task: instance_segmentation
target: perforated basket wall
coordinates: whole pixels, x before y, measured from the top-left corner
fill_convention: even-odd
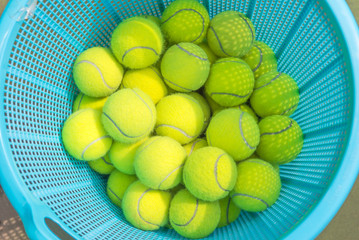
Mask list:
[[[121,210],[111,204],[105,194],[106,178],[90,170],[87,164],[73,159],[65,152],[60,135],[62,125],[71,112],[74,97],[78,92],[71,75],[72,64],[79,53],[92,46],[108,47],[112,31],[121,20],[140,14],[151,14],[159,17],[169,1],[100,1],[90,0],[78,1],[42,0],[37,2],[32,15],[25,19],[27,6],[35,6],[22,1],[11,5],[5,15],[9,20],[1,22],[2,28],[12,20],[8,36],[0,36],[7,39],[6,51],[2,52],[1,64],[1,143],[4,160],[2,167],[4,189],[8,191],[12,201],[23,220],[29,235],[37,237],[46,235],[45,226],[40,222],[46,217],[51,218],[75,238],[92,239],[176,239],[181,237],[172,230],[164,229],[147,232],[136,229],[126,222]],[[345,156],[353,128],[353,120],[356,95],[354,90],[356,86],[347,46],[330,7],[325,1],[299,0],[278,0],[234,1],[203,1],[212,17],[222,11],[231,9],[245,13],[253,22],[257,33],[256,39],[267,43],[275,52],[278,59],[279,70],[293,76],[300,89],[300,103],[297,110],[292,116],[299,124],[303,130],[305,137],[303,150],[296,160],[281,167],[280,173],[283,185],[280,197],[274,206],[261,213],[242,212],[238,220],[230,225],[216,230],[209,238],[214,239],[275,239],[288,235],[304,222],[328,191],[343,163],[354,160]],[[312,224],[313,228],[322,229],[325,225],[316,226]]]

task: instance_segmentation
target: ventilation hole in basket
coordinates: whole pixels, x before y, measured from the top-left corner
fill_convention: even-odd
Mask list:
[[[74,238],[70,235],[58,224],[49,218],[45,218],[44,220],[47,226],[59,239],[68,240],[73,240]]]

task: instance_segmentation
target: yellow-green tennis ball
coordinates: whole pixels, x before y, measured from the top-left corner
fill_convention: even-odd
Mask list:
[[[208,44],[212,50],[217,56],[222,57],[241,57],[245,55],[251,48],[255,39],[255,30],[251,21],[251,20],[241,13],[236,11],[225,11],[218,14],[211,20],[207,34],[207,38]]]
[[[208,144],[206,140],[204,139],[199,138],[183,146],[187,154],[187,156],[190,156],[193,152],[194,151],[201,148],[208,146]]]
[[[156,107],[157,111],[156,133],[161,136],[167,136],[172,138],[176,140],[181,144],[185,144],[190,142],[197,138],[201,132],[203,128],[204,120],[204,115],[202,110],[197,100],[186,94],[178,93],[167,96],[160,100]]]
[[[304,139],[302,131],[300,127],[296,121],[286,116],[274,115],[265,118],[260,121],[259,126],[261,136],[260,139],[260,143],[257,148],[257,153],[260,157],[260,158],[273,164],[282,164],[290,162],[295,159],[302,149],[303,145]]]
[[[253,109],[257,115],[263,118],[268,116],[275,115],[281,115],[290,116],[296,109],[298,105],[299,101],[299,90],[295,80],[288,75],[284,73],[280,73],[273,71],[265,74],[258,78],[255,83],[254,90],[250,98],[250,103]]]
[[[132,89],[122,89],[111,95],[106,102],[103,108],[103,111],[101,119],[105,129],[114,140],[124,143],[134,143],[148,136],[152,131],[156,122],[156,109],[154,104],[149,96],[137,88]]]
[[[167,95],[167,88],[162,79],[161,73],[154,67],[150,66],[150,67],[142,69],[130,70],[126,71],[125,75],[124,75],[122,84],[123,88],[137,88],[141,90],[149,96],[150,96],[154,104],[157,104],[158,101]]]
[[[236,161],[244,160],[254,153],[259,143],[260,137],[259,127],[251,115],[247,113],[234,108],[230,108],[221,111],[212,118],[206,132],[207,139],[208,145],[220,148],[227,152]]]
[[[121,83],[124,72],[123,67],[119,64],[114,56],[109,49],[101,47],[93,47],[82,52],[76,59],[73,68],[73,77],[76,84],[80,91],[87,95],[91,97],[104,97],[110,95],[117,90]]]
[[[190,92],[188,94],[197,100],[201,107],[204,114],[204,121],[203,132],[207,126],[208,126],[211,115],[211,111],[209,105],[207,101],[203,96],[196,92]]]
[[[172,197],[171,193],[166,191],[156,190],[150,188],[144,185],[139,181],[137,181],[130,185],[130,187],[126,191],[123,198],[122,205],[123,212],[126,218],[131,224],[137,228],[144,230],[155,230],[166,225],[168,222],[168,216],[170,204]]]
[[[156,24],[156,25],[160,26],[161,22],[161,19],[158,17],[150,15],[140,15],[142,16],[138,16],[149,20],[150,20]]]
[[[235,204],[229,196],[228,196],[218,201],[220,205],[221,211],[221,215],[218,227],[223,227],[228,225],[237,219],[239,215],[241,210]]]
[[[105,175],[107,175],[111,173],[114,169],[114,167],[110,160],[108,156],[108,154],[106,154],[106,155],[96,160],[90,161],[88,163],[91,169],[92,169],[98,173]]]
[[[206,53],[209,60],[212,65],[218,58],[213,52],[208,45],[208,43],[207,42],[203,42],[197,45],[202,48],[205,52]]]
[[[189,238],[203,238],[211,234],[216,228],[219,222],[220,216],[220,207],[218,201],[209,202],[200,200],[194,197],[187,189],[183,189],[178,192],[172,199],[169,211],[170,221],[171,225],[175,231],[184,237]]]
[[[114,31],[111,38],[111,48],[118,61],[127,67],[133,69],[145,68],[157,62],[163,50],[163,38],[160,27],[154,21],[141,17],[132,17],[125,20],[118,25]]]
[[[183,167],[187,155],[184,149],[178,142],[171,138],[167,137],[155,136],[144,142],[142,146],[138,148],[135,157],[134,166],[136,174],[141,182],[147,186],[151,187],[153,189],[167,190],[177,186],[181,182]]]
[[[247,104],[245,103],[243,104],[242,104],[238,106],[241,111],[249,113],[254,119],[257,124],[258,122],[258,117],[251,107]]]
[[[112,139],[107,133],[101,123],[101,111],[91,109],[87,109],[79,110],[69,116],[65,122],[62,129],[62,140],[65,148],[70,155],[78,160],[82,160],[89,161],[98,159],[104,156],[108,152],[110,148],[112,143]]]
[[[197,45],[192,43],[183,42],[172,46],[166,51],[162,59],[161,65],[161,69],[162,75],[166,84],[173,89],[177,91],[184,92],[188,92],[195,91],[202,87],[206,81],[208,77],[210,69],[210,63],[204,50]]]
[[[279,197],[281,186],[281,182],[279,174],[273,167],[270,163],[259,159],[249,159],[238,164],[237,167],[238,175],[235,186],[230,195],[235,204],[241,209],[246,211],[253,212],[257,212],[262,211],[273,205]]]
[[[250,51],[244,56],[242,58],[251,68],[253,72],[256,79],[262,75],[268,72],[275,71],[277,70],[277,60],[275,55],[273,51],[268,45],[263,42],[259,41],[255,41]]]
[[[218,60],[212,65],[208,80],[205,85],[205,90],[210,97],[221,106],[230,107],[238,105],[246,102],[249,98],[253,90],[254,84],[254,76],[252,71],[246,62],[238,58],[223,58]]]
[[[115,169],[116,170],[113,170],[109,176],[107,183],[107,187],[106,188],[107,194],[110,199],[116,206],[121,207],[122,202],[125,192],[130,185],[137,180],[136,176],[130,175],[125,174]]]
[[[182,42],[187,42],[198,43],[202,42],[206,35],[210,19],[209,20],[209,15],[206,9],[202,4],[195,0],[176,0],[169,5],[164,11],[162,15],[161,24],[161,28],[164,35],[170,44],[174,44]]]
[[[123,143],[114,141],[109,152],[109,158],[114,167],[118,170],[122,172],[130,175],[134,175],[135,174],[134,163],[135,154],[137,150],[148,138],[147,137],[145,138],[140,140],[134,143]]]
[[[212,116],[214,116],[216,112],[220,112],[219,111],[224,109],[226,107],[224,107],[220,105],[211,98],[206,91],[203,91],[203,94],[207,101],[209,105],[211,110]]]
[[[216,147],[204,147],[194,151],[187,159],[183,171],[183,178],[185,185],[189,192],[199,199],[206,201],[215,201],[223,198],[227,196],[234,186],[237,175],[236,165],[232,157],[222,150]]]
[[[75,99],[73,106],[73,112],[83,109],[89,108],[101,111],[108,97],[97,98],[91,97],[88,96],[82,93],[79,93]]]
[[[279,164],[272,164],[273,168],[275,169],[278,174],[280,174],[280,171]]]

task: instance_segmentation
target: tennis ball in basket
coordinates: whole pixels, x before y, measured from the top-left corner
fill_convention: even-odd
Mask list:
[[[199,138],[183,146],[187,154],[187,156],[190,156],[193,152],[194,151],[201,148],[208,146],[208,144],[206,140],[201,138]]]
[[[197,100],[201,107],[204,114],[204,121],[203,132],[207,126],[208,126],[211,115],[211,111],[209,105],[207,101],[203,96],[196,92],[190,92],[188,94]]]
[[[156,23],[151,20],[141,17],[132,17],[125,20],[118,25],[114,31],[111,38],[111,48],[118,61],[127,67],[133,69],[145,68],[157,62],[161,54],[162,54],[164,41],[160,28]]]
[[[221,215],[218,227],[223,227],[228,225],[237,219],[239,215],[241,210],[235,204],[229,196],[228,196],[218,201],[220,205],[221,211]]]
[[[134,143],[148,136],[152,131],[156,122],[156,109],[154,104],[149,96],[137,88],[132,89],[122,89],[111,95],[106,102],[103,108],[103,111],[101,119],[105,129],[114,140],[124,143]]]
[[[189,238],[203,238],[211,234],[216,228],[219,222],[220,216],[220,207],[218,201],[209,202],[200,200],[194,197],[187,189],[183,189],[178,192],[172,199],[169,211],[170,223],[174,230],[178,233],[184,237]]]
[[[157,111],[156,133],[161,136],[167,136],[172,138],[176,140],[181,144],[185,144],[190,142],[197,138],[201,132],[203,128],[204,120],[204,115],[200,105],[197,100],[190,96],[186,94],[181,93],[178,93],[167,96],[160,100],[156,107]]]
[[[207,42],[203,42],[197,45],[202,48],[205,52],[206,53],[208,58],[210,62],[210,64],[213,64],[218,58],[213,52],[208,45],[208,43]]]
[[[114,169],[114,167],[110,160],[108,156],[108,154],[106,154],[106,155],[96,160],[90,161],[88,163],[91,169],[92,169],[98,173],[105,175],[107,175],[111,173]]]
[[[113,170],[109,176],[107,183],[107,189],[106,187],[107,194],[110,199],[116,206],[121,207],[122,202],[125,192],[130,185],[137,180],[136,176],[130,175],[125,174],[115,169],[116,170]]]
[[[105,97],[110,95],[117,90],[121,83],[124,71],[123,67],[119,64],[114,56],[109,49],[101,47],[94,47],[86,50],[79,55],[76,59],[73,68],[73,76],[76,86],[85,94],[91,97]]]
[[[123,88],[137,88],[141,90],[149,96],[150,96],[154,104],[156,104],[162,98],[167,95],[167,88],[162,79],[161,73],[154,67],[150,66],[150,67],[142,69],[135,69],[126,71],[125,75],[124,75],[122,84]]]
[[[257,115],[263,118],[268,116],[275,115],[283,115],[290,116],[296,109],[298,105],[299,101],[299,90],[295,80],[288,75],[284,73],[280,73],[273,71],[265,74],[258,78],[255,83],[254,90],[250,98],[250,103],[253,109]]]
[[[79,93],[75,99],[73,106],[73,112],[74,112],[81,109],[91,108],[97,110],[102,111],[102,109],[108,97],[97,98],[91,97],[88,96],[82,93]]]
[[[141,182],[147,186],[151,187],[153,189],[167,190],[177,186],[181,182],[183,166],[187,156],[185,150],[178,142],[171,138],[159,136],[155,136],[144,142],[142,146],[138,148],[135,156],[134,165],[136,174]]]
[[[222,106],[229,107],[236,106],[240,104],[245,103],[249,98],[253,90],[254,84],[254,76],[252,71],[246,62],[238,58],[221,58],[212,65],[208,80],[205,85],[205,90],[208,95],[217,103]]]
[[[249,113],[254,119],[257,124],[258,122],[258,117],[251,107],[247,104],[245,103],[243,104],[242,104],[238,106],[241,111]]]
[[[273,164],[282,164],[287,163],[295,159],[302,149],[304,140],[302,131],[300,127],[296,121],[286,116],[275,115],[264,118],[260,121],[259,126],[261,136],[260,139],[260,143],[257,148],[257,153],[260,157],[260,158]]]
[[[208,146],[210,147],[204,147],[194,151],[187,159],[183,171],[183,178],[185,185],[189,192],[199,199],[206,201],[215,201],[226,197],[233,188],[237,177],[237,171],[235,162],[228,154],[221,149]]]
[[[62,129],[62,140],[65,148],[70,155],[78,160],[82,160],[89,161],[98,159],[102,157],[107,153],[110,148],[112,143],[112,139],[107,133],[101,123],[101,111],[91,109],[87,109],[79,110],[69,116],[65,122]]]
[[[164,11],[162,15],[161,28],[164,35],[170,44],[185,42],[200,43],[205,38],[210,19],[209,20],[209,15],[206,9],[202,4],[195,0],[176,0],[169,5]]]
[[[216,15],[211,21],[208,28],[207,37],[208,44],[212,50],[217,56],[222,57],[241,57],[245,55],[252,48],[255,38],[255,30],[251,21],[251,20],[241,13],[236,11],[225,11]]]
[[[247,113],[234,108],[230,108],[221,111],[214,116],[211,120],[207,130],[206,134],[208,145],[220,148],[227,152],[236,161],[244,160],[250,156],[254,153],[259,143],[260,137],[259,127],[251,115]]]
[[[168,216],[170,204],[172,197],[171,193],[167,191],[155,190],[143,185],[140,181],[136,181],[127,189],[124,195],[122,205],[123,212],[126,218],[131,224],[137,228],[144,230],[155,230],[166,225],[168,222]]]
[[[197,90],[204,85],[208,77],[210,69],[210,63],[204,50],[201,49],[198,45],[191,43],[183,42],[172,46],[166,51],[162,59],[161,66],[161,70],[165,83],[171,88],[177,91],[184,92],[189,92]]]
[[[251,68],[253,72],[256,79],[262,75],[268,72],[275,71],[277,70],[277,60],[273,51],[270,47],[263,42],[259,41],[255,41],[252,48],[250,50],[246,55],[242,57],[243,60],[247,62],[247,63]]]
[[[134,161],[136,150],[149,138],[145,138],[140,140],[134,143],[123,143],[115,141],[113,143],[110,149],[109,154],[109,158],[116,169],[122,172],[130,175],[134,175],[135,173],[134,165]]]
[[[279,197],[281,186],[281,182],[279,174],[273,167],[270,163],[264,161],[259,159],[250,159],[239,163],[237,166],[238,175],[234,189],[231,191],[230,195],[233,201],[240,209],[251,212],[257,212],[262,211],[273,205]]]

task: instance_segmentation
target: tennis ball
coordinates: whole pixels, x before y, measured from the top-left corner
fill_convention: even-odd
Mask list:
[[[183,147],[178,142],[171,138],[167,137],[155,136],[144,142],[142,146],[138,148],[135,156],[134,165],[136,174],[143,184],[152,188],[153,189],[167,190],[176,186],[182,181],[182,173],[184,162],[186,159],[186,153]]]
[[[208,126],[211,115],[211,111],[209,105],[207,101],[203,96],[196,92],[190,92],[189,95],[196,99],[201,107],[202,110],[204,114],[204,119],[203,132],[207,126]]]
[[[132,17],[125,20],[119,24],[113,32],[111,39],[111,48],[118,61],[127,67],[133,69],[145,68],[157,62],[163,50],[163,37],[159,26],[154,21],[141,17]]]
[[[252,71],[246,62],[238,58],[223,58],[218,60],[212,65],[208,80],[205,85],[205,90],[210,97],[221,106],[230,107],[238,105],[246,102],[249,98],[253,90],[254,84],[254,76]]]
[[[236,206],[243,210],[251,212],[257,212],[262,211],[273,205],[278,198],[280,193],[281,186],[281,182],[280,177],[278,173],[273,167],[270,163],[264,161],[259,159],[249,159],[238,164],[237,167],[238,175],[234,189],[231,191],[230,195],[232,199]]]
[[[156,107],[157,111],[156,133],[161,136],[167,136],[172,138],[176,140],[181,144],[185,144],[190,142],[197,138],[201,132],[203,128],[204,120],[204,115],[202,110],[197,100],[190,96],[186,94],[177,93],[165,97],[160,100]]]
[[[88,163],[91,169],[92,169],[98,173],[105,175],[107,175],[111,173],[114,169],[114,167],[109,158],[107,154],[105,156],[100,158],[96,160],[90,161]]]
[[[210,47],[209,47],[207,42],[201,42],[203,43],[199,43],[198,46],[202,48],[205,52],[207,55],[208,59],[210,62],[210,64],[213,64],[218,58],[213,52]]]
[[[251,107],[247,104],[245,103],[243,104],[242,104],[238,106],[241,111],[249,113],[254,119],[257,124],[258,122],[258,117]]]
[[[262,75],[268,72],[275,71],[277,70],[277,60],[273,51],[268,45],[263,42],[259,41],[255,41],[252,48],[250,50],[246,55],[241,58],[245,61],[246,61],[252,70],[256,79]]]
[[[208,146],[208,144],[206,140],[204,139],[199,138],[183,146],[187,154],[187,156],[190,156],[193,152],[194,151],[201,148]]]
[[[77,110],[89,108],[101,111],[108,97],[97,98],[86,96],[85,94],[81,93],[79,93],[75,99],[73,106],[73,112],[77,111]]]
[[[191,43],[184,42],[172,46],[166,51],[162,59],[161,66],[161,70],[165,83],[171,88],[177,91],[184,92],[189,92],[197,90],[204,85],[208,77],[210,69],[210,63],[204,50],[195,44]]]
[[[202,4],[195,0],[176,0],[169,5],[164,11],[162,15],[161,28],[164,35],[170,44],[174,44],[182,42],[187,42],[198,43],[202,42],[206,34],[210,20],[209,15],[206,9]]]
[[[101,111],[91,109],[87,109],[79,110],[69,116],[65,122],[62,129],[62,140],[65,148],[70,155],[78,160],[82,160],[89,161],[98,159],[102,157],[107,153],[110,148],[112,143],[112,139],[106,132],[101,123]]]
[[[207,37],[208,45],[217,56],[222,57],[241,57],[245,55],[252,47],[255,39],[255,30],[251,21],[251,20],[241,13],[236,11],[225,11],[218,14],[210,21],[209,28],[207,33]]]
[[[103,108],[103,111],[101,119],[105,129],[114,140],[124,143],[133,143],[147,137],[153,129],[156,122],[156,109],[150,97],[139,89],[135,88],[136,89],[122,89],[111,95],[106,102]]]
[[[125,75],[124,75],[122,84],[123,88],[137,88],[141,90],[149,96],[150,96],[154,104],[156,104],[162,98],[167,95],[167,88],[162,79],[161,73],[154,67],[150,66],[150,67],[142,69],[130,70],[126,71]]]
[[[134,175],[135,173],[134,164],[134,160],[136,151],[141,145],[143,143],[148,139],[146,136],[145,138],[138,141],[134,143],[123,143],[114,141],[109,152],[109,158],[116,169],[122,172],[130,175]]]
[[[265,118],[261,120],[259,124],[260,134],[260,143],[257,148],[257,153],[260,157],[260,158],[273,164],[282,164],[287,163],[295,159],[302,149],[304,140],[302,131],[300,127],[296,121],[286,116],[274,115]]]
[[[150,20],[156,24],[156,25],[160,26],[161,22],[161,19],[158,17],[150,15],[140,15],[142,16],[138,16],[149,20]]]
[[[235,162],[228,154],[221,149],[208,146],[210,147],[204,147],[194,151],[187,159],[183,171],[183,178],[185,185],[189,192],[199,199],[206,201],[215,201],[220,199],[226,197],[233,188],[237,177],[237,171]]]
[[[250,103],[253,109],[257,115],[263,118],[268,116],[275,115],[281,115],[290,116],[296,109],[298,105],[299,101],[299,90],[295,80],[288,75],[284,73],[280,73],[273,71],[265,74],[258,78],[255,83],[254,90],[250,98]]]
[[[137,180],[136,176],[128,175],[121,172],[115,169],[116,170],[113,170],[109,176],[107,183],[107,189],[106,187],[107,194],[110,199],[116,206],[121,207],[122,202],[125,192],[130,185]]]
[[[221,212],[220,220],[218,226],[219,227],[223,227],[228,225],[237,219],[239,215],[241,210],[235,204],[229,196],[228,196],[220,200],[219,201]]]
[[[203,91],[203,94],[207,101],[210,107],[212,113],[212,117],[213,116],[221,110],[222,110],[226,108],[220,105],[211,98],[206,91]]]
[[[172,199],[169,211],[170,221],[171,225],[175,231],[184,237],[189,238],[203,238],[211,234],[216,228],[219,222],[220,216],[220,207],[218,201],[210,202],[200,200],[194,197],[187,189],[183,189],[178,192]]]
[[[221,111],[212,118],[206,132],[207,139],[208,145],[220,148],[227,152],[236,161],[244,160],[254,153],[259,143],[260,135],[259,128],[252,116],[245,112],[239,110],[239,109],[230,108]]]
[[[170,203],[172,197],[170,192],[152,189],[144,185],[140,181],[136,181],[127,189],[124,195],[122,205],[123,212],[126,218],[131,224],[137,228],[144,230],[155,230],[166,225],[168,222],[168,215]]]

